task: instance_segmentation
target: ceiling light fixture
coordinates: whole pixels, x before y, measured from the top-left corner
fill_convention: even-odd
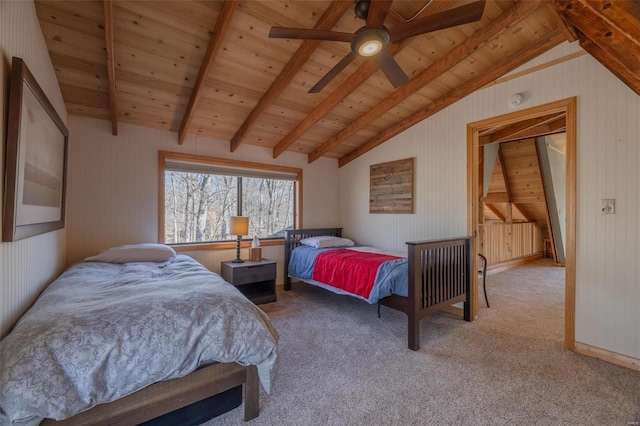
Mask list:
[[[382,50],[382,43],[378,40],[370,40],[365,42],[360,46],[358,51],[360,55],[365,56],[372,56],[376,54]]]
[[[366,57],[374,56],[379,53],[389,42],[389,34],[385,28],[373,28],[364,26],[357,31],[351,45],[352,51],[357,54]]]

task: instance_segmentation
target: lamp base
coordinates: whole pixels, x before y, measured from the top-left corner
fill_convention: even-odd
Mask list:
[[[240,252],[241,236],[239,235],[237,236],[236,247],[236,259],[233,260],[232,263],[244,263],[244,259],[243,261],[240,257]]]

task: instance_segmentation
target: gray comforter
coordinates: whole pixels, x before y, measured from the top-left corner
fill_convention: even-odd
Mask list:
[[[237,362],[243,365],[257,365],[262,385],[269,393],[277,362],[277,333],[266,315],[235,288],[187,256],[179,255],[167,262],[116,264],[85,262],[72,266],[47,288],[6,338],[0,342],[0,424],[38,424],[44,417],[62,420],[99,404],[118,399],[155,382],[187,375],[201,365],[212,362]]]

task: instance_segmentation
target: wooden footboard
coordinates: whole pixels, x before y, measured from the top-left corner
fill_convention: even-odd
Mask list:
[[[381,300],[380,303],[407,313],[408,319],[408,347],[413,350],[418,350],[420,346],[420,320],[426,316],[446,307],[458,302],[464,302],[464,319],[472,322],[471,309],[471,278],[472,270],[471,237],[461,237],[452,239],[408,242],[409,282],[408,298],[393,296]]]
[[[460,237],[450,239],[407,242],[408,250],[408,297],[393,295],[380,300],[379,303],[405,313],[408,318],[408,347],[413,350],[418,350],[420,346],[420,320],[428,315],[458,302],[464,302],[464,319],[472,322],[471,309],[471,279],[472,275],[471,237]],[[285,234],[285,274],[284,289],[291,290],[291,280],[287,273],[292,250],[300,244],[300,240],[307,237],[324,235],[341,236],[342,228],[323,228],[321,229],[309,229],[287,230]]]
[[[107,404],[102,404],[63,421],[46,419],[40,424],[45,426],[56,425],[73,426],[84,425],[127,425],[138,424],[186,406],[240,385],[244,383],[244,420],[247,421],[259,416],[259,381],[256,366],[242,366],[236,363],[217,363],[199,369],[184,377],[156,383],[125,397]]]

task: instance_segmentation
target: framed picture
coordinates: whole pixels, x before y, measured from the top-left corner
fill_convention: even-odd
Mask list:
[[[13,57],[11,71],[5,165],[5,185],[2,240],[6,242],[15,241],[59,229],[64,228],[68,130],[22,59]]]

